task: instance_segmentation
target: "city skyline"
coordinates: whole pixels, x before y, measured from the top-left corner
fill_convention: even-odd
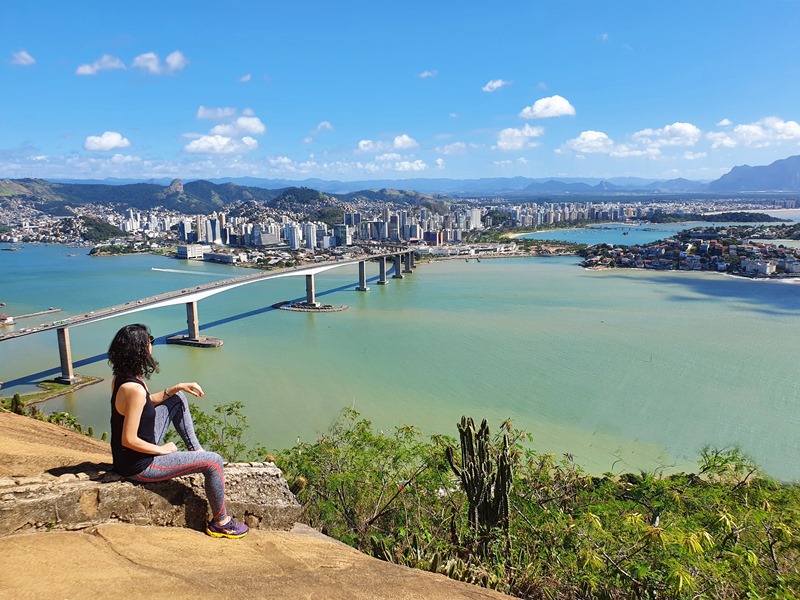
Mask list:
[[[148,0],[127,11],[94,0],[75,6],[46,2],[0,6],[0,68],[2,131],[0,142],[0,178],[102,179],[107,177],[208,179],[234,177],[342,180],[509,177],[618,177],[715,179],[739,164],[760,165],[800,152],[800,127],[795,100],[800,89],[797,26],[800,4],[792,2],[671,3],[660,7],[638,3],[530,2],[491,7],[476,3],[427,5],[417,1],[389,7],[357,1],[339,5],[312,1],[299,6],[232,1],[222,10],[208,2],[157,4]]]

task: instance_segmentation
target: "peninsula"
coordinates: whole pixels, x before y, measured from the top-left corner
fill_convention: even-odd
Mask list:
[[[792,241],[800,239],[800,224],[783,224],[703,227],[684,230],[673,237],[646,244],[632,246],[600,244],[588,247],[577,252],[583,259],[580,265],[594,269],[619,268],[641,268],[667,270],[710,271],[748,277],[767,277],[771,278],[800,277],[800,242],[793,246]]]

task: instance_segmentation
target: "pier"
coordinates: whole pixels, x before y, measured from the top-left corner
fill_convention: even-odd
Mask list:
[[[62,309],[53,307],[49,309],[36,312],[15,316],[14,319],[17,320],[54,313],[61,312]]]
[[[414,251],[408,248],[388,244],[373,254],[365,255],[355,259],[338,261],[298,268],[284,269],[278,272],[260,272],[165,293],[59,320],[49,324],[0,334],[0,342],[9,341],[20,337],[56,329],[61,372],[58,381],[70,383],[75,381],[70,343],[70,329],[103,320],[178,304],[185,304],[187,319],[187,333],[167,338],[166,343],[205,348],[222,347],[223,339],[201,335],[198,302],[203,299],[235,288],[266,280],[287,277],[305,277],[306,307],[316,307],[315,275],[331,269],[358,265],[358,284],[354,290],[362,292],[370,291],[366,281],[366,261],[377,260],[379,264],[379,285],[388,285],[386,261],[387,257],[394,257],[394,278],[402,279],[405,273],[411,273],[414,266]],[[16,318],[24,318],[61,311],[61,309],[52,308]],[[400,272],[405,262],[405,271]]]

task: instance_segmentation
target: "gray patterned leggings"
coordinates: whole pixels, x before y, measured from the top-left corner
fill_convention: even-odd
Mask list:
[[[205,475],[205,489],[212,513],[212,519],[217,522],[225,520],[227,514],[225,507],[225,487],[222,457],[216,453],[203,450],[195,434],[187,399],[183,392],[179,392],[156,406],[155,435],[157,445],[162,444],[170,424],[174,425],[176,430],[189,451],[181,451],[165,455],[156,455],[150,465],[142,472],[130,478],[135,481],[144,482],[164,481],[182,475],[201,472]]]

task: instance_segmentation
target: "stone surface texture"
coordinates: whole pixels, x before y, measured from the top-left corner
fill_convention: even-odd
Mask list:
[[[268,463],[227,465],[226,477],[230,508],[254,528],[243,540],[214,539],[197,530],[208,507],[202,491],[202,474],[159,484],[135,485],[109,473],[110,445],[49,424],[7,413],[0,413],[0,562],[5,565],[0,574],[0,597],[9,599],[100,598],[121,596],[130,599],[202,600],[215,598],[366,600],[485,600],[510,597],[445,577],[376,560],[293,520],[301,518],[299,508],[276,467]]]

